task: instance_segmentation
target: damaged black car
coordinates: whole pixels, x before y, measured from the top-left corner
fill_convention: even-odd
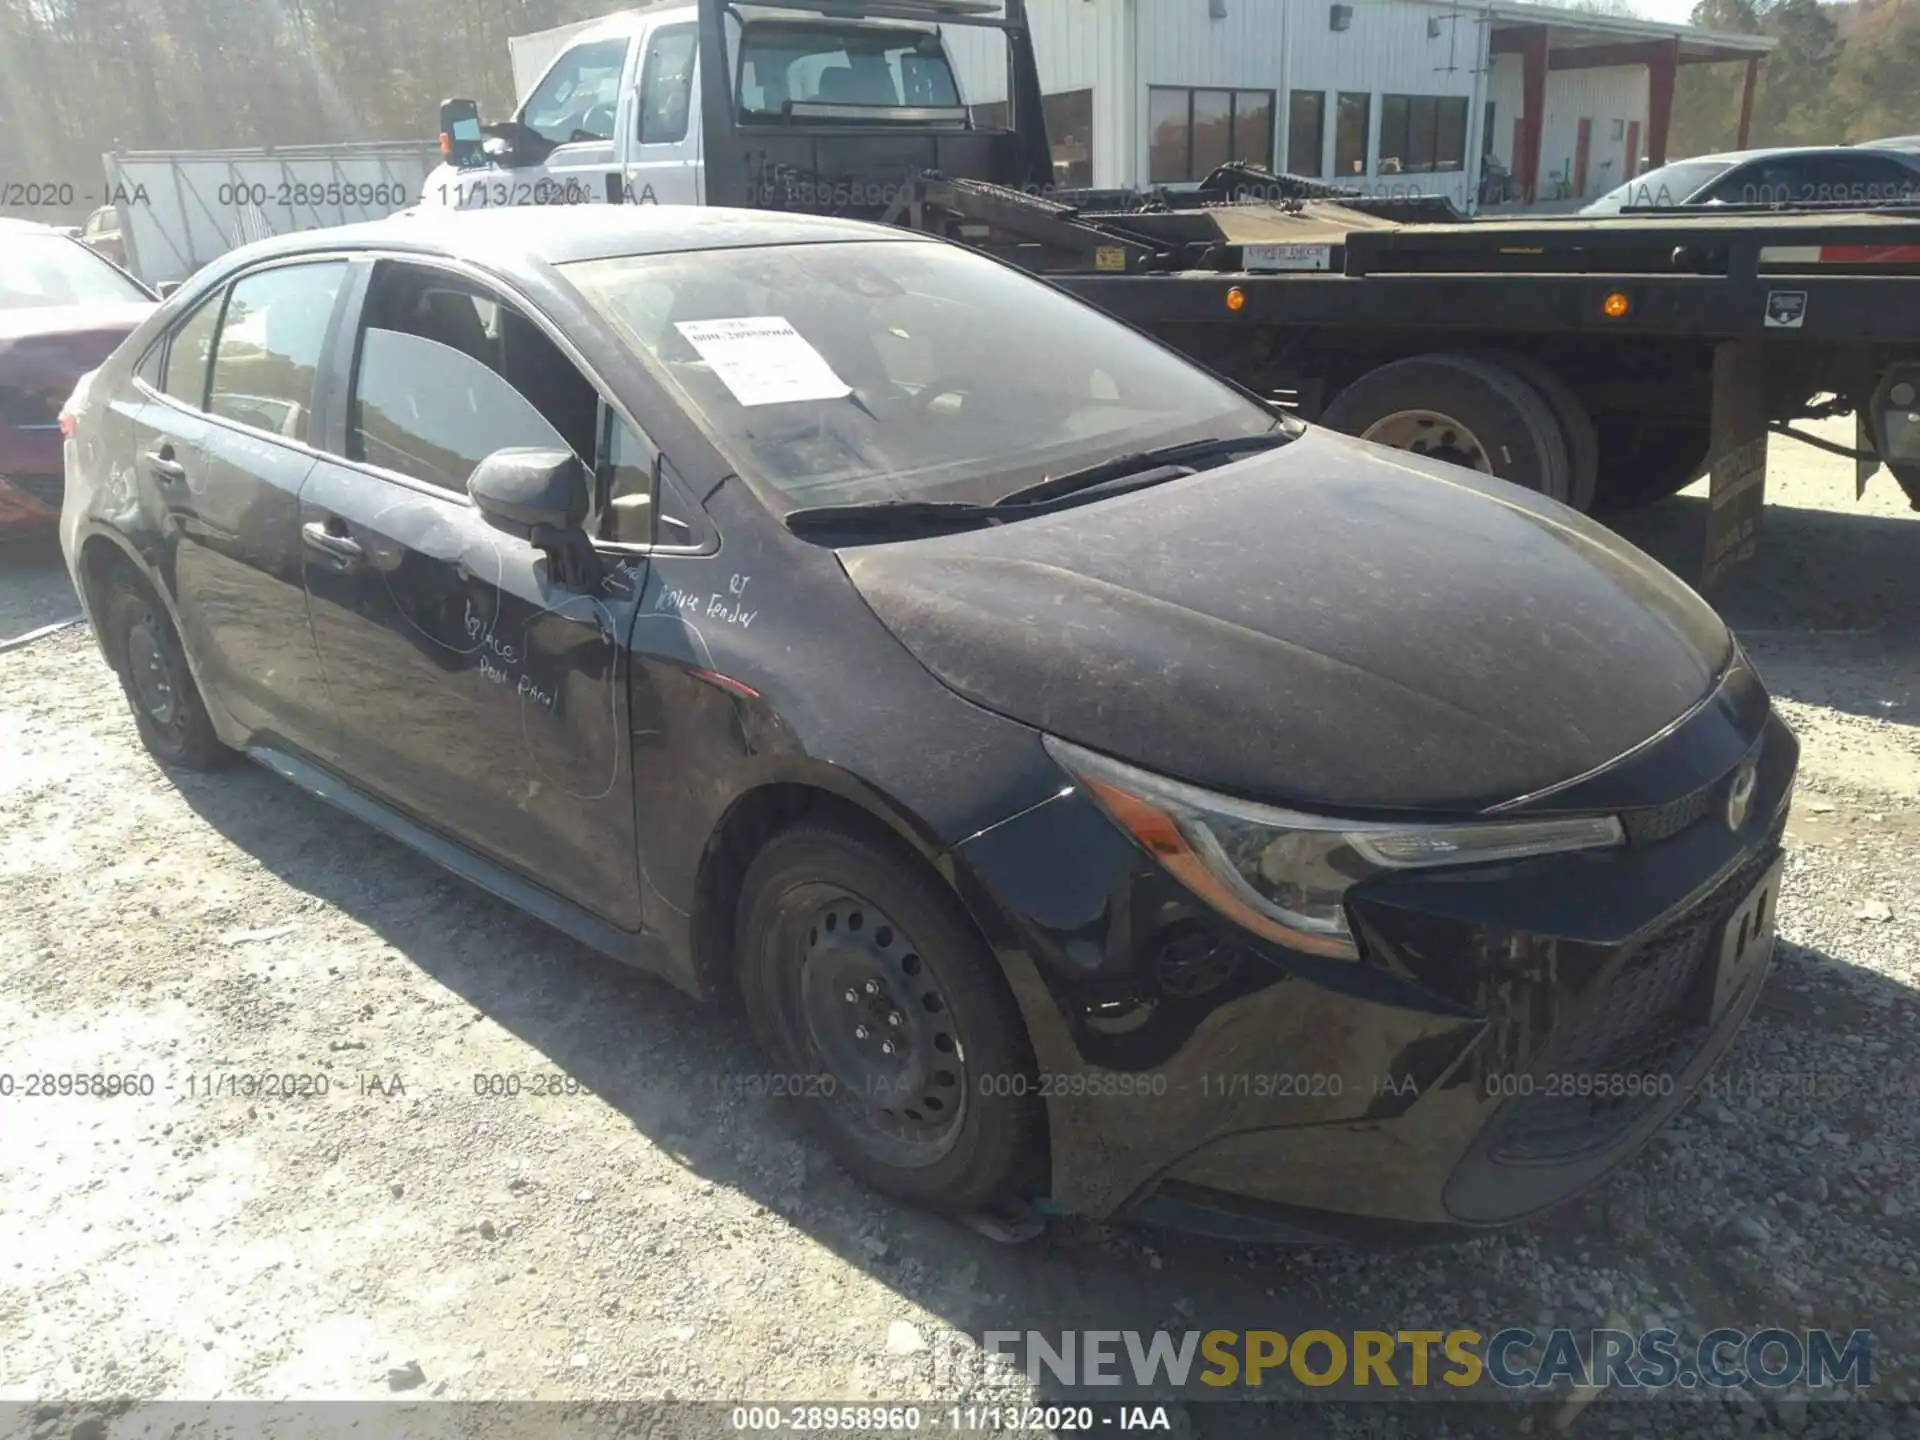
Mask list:
[[[972,250],[856,222],[691,208],[590,207],[409,216],[249,245],[195,276],[74,395],[62,529],[67,558],[147,746],[166,764],[208,768],[243,753],[586,943],[703,996],[740,995],[765,1052],[764,1089],[790,1095],[849,1171],[933,1207],[1133,1217],[1247,1239],[1453,1236],[1554,1205],[1623,1161],[1679,1108],[1738,1032],[1768,969],[1797,743],[1728,628],[1685,583],[1580,514],[1487,477],[1307,427],[1065,294]]]

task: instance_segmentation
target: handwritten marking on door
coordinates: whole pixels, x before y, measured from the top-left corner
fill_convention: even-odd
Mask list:
[[[490,624],[474,612],[470,600],[465,608],[464,627],[468,638],[479,646],[479,670],[484,679],[502,686],[511,684],[518,696],[542,707],[552,714],[557,708],[557,698],[554,692],[542,687],[522,669],[520,652],[515,646],[497,637]]]

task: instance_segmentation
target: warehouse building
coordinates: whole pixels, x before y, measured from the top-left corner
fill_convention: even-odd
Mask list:
[[[1757,73],[1772,40],[1523,4],[1449,4],[1412,0],[1028,0],[1059,185],[1119,187],[1194,182],[1224,160],[1238,160],[1391,193],[1441,194],[1468,208],[1486,195],[1560,202],[1598,195],[1665,160],[1674,89],[1683,66],[1738,63],[1746,68],[1740,143],[1744,144]],[[948,26],[964,93],[988,118],[1005,109],[1004,46],[997,35]]]

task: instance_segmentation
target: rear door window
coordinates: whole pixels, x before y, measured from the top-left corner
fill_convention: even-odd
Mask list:
[[[345,260],[282,266],[243,276],[233,285],[214,353],[207,410],[218,417],[305,442],[316,373],[335,303],[348,269]]]
[[[173,333],[168,348],[162,389],[168,396],[196,410],[205,408],[209,367],[215,337],[226,292],[222,290],[204,301],[182,321]]]

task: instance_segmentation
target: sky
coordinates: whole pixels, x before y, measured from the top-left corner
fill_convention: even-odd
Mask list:
[[[1643,18],[1662,22],[1683,24],[1687,23],[1695,0],[1631,0],[1634,11]]]

